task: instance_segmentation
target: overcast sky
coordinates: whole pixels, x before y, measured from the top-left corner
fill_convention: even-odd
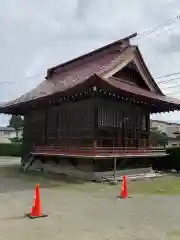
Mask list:
[[[141,33],[166,21],[180,14],[180,7],[179,0],[92,0],[53,0],[49,1],[45,0],[7,0],[1,2],[0,14],[0,101],[4,101],[11,100],[28,91],[42,81],[47,69],[62,62],[121,38],[135,32]],[[175,23],[161,30],[135,41],[139,46],[150,71],[154,77],[166,74],[180,71],[180,19]],[[180,87],[167,89],[167,87],[180,84],[180,78],[168,84],[159,84],[164,92],[180,98]],[[175,112],[167,114],[153,116],[154,118],[171,121],[180,122],[180,113]],[[7,124],[7,117],[0,115],[0,125]],[[176,94],[171,93],[176,92]]]

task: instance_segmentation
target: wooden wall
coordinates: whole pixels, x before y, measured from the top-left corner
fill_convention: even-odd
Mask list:
[[[62,105],[56,106],[52,106],[46,109],[36,110],[32,111],[25,115],[24,138],[24,142],[28,142],[29,148],[31,148],[36,145],[55,145],[60,146],[65,149],[80,146],[92,146],[94,134],[93,128],[94,124],[94,112],[92,107],[93,103],[92,99],[84,99],[86,100],[69,103]]]
[[[100,146],[104,144],[113,146],[111,145],[122,147],[136,147],[141,146],[143,147],[148,146],[149,133],[149,129],[150,115],[148,109],[142,107],[142,105],[137,105],[126,102],[122,102],[117,101],[117,102],[107,100],[99,99],[97,103],[98,108],[97,115],[98,120],[97,121],[98,125],[97,130],[97,144]]]
[[[96,141],[98,147],[144,147],[148,146],[149,130],[149,114],[148,109],[143,108],[142,105],[136,105],[123,101],[116,101],[116,102],[99,98],[91,98],[80,101],[65,104],[57,106],[52,106],[46,109],[33,110],[25,116],[24,137],[24,145],[27,151],[31,150],[36,146],[56,146],[64,150],[69,150],[76,151],[80,147],[93,147],[94,142]]]

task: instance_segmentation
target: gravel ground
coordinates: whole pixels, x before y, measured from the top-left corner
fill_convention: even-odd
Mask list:
[[[6,240],[7,239],[20,240],[18,239],[34,240],[42,238],[43,240],[52,239],[97,240],[103,239],[124,240],[158,240],[171,239],[173,240],[180,239],[180,206],[180,196],[150,196],[132,195],[128,200],[120,200],[116,197],[117,193],[117,187],[112,186],[108,186],[104,188],[99,187],[99,190],[94,184],[72,185],[64,184],[64,186],[56,187],[44,184],[41,190],[41,196],[44,210],[50,217],[31,220],[23,216],[30,210],[32,204],[34,192],[34,183],[30,182],[30,178],[26,181],[20,178],[10,177],[4,175],[0,176],[0,239]]]

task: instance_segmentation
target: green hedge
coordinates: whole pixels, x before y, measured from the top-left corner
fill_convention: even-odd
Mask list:
[[[168,154],[168,156],[164,157],[156,158],[152,158],[152,164],[154,169],[165,170],[169,170],[173,169],[180,170],[180,148],[176,148],[178,147],[174,148],[170,148],[166,149],[166,151]]]
[[[20,157],[22,154],[22,144],[16,143],[0,143],[0,156],[7,156]]]
[[[179,148],[175,147],[177,148],[168,148],[166,151],[169,155],[167,158],[168,161],[170,166],[171,166],[172,170],[174,168],[179,168],[180,170],[180,148],[178,147]]]

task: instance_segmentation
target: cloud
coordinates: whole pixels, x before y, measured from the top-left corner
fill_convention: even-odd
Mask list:
[[[89,1],[81,0],[52,0],[51,2],[40,0],[12,0],[6,0],[1,3],[0,14],[0,50],[1,54],[0,59],[0,70],[1,74],[0,83],[0,101],[13,99],[35,87],[43,78],[47,68],[53,66],[108,43],[135,32],[140,33],[173,17],[180,13],[180,6],[178,0],[161,0],[157,1],[143,0],[138,0],[134,1],[130,0],[111,0],[93,0]],[[174,30],[167,32],[167,28],[164,34],[157,36],[157,32],[137,42],[151,72],[155,76],[178,71],[179,70],[179,47],[175,50],[163,52],[163,48],[168,48],[172,45],[178,43],[180,28],[177,23]],[[166,120],[176,120],[180,117],[179,113],[173,113],[166,116]],[[0,125],[8,121],[0,117]],[[156,118],[164,118],[164,115],[157,115]],[[167,84],[161,84],[162,88],[166,88]],[[31,79],[30,75],[36,75]],[[180,83],[178,79],[176,84]]]

